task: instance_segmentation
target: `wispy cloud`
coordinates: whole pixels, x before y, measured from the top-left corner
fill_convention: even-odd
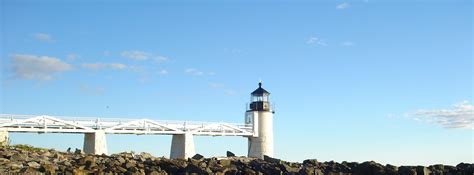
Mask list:
[[[103,69],[107,69],[122,70],[127,68],[127,65],[119,63],[84,63],[80,65],[83,68],[97,70]]]
[[[33,38],[39,41],[50,42],[54,41],[52,36],[50,34],[42,33],[35,33],[34,35],[33,33]]]
[[[236,91],[229,89],[228,89],[224,91],[225,94],[230,95],[231,95],[231,96],[236,94]]]
[[[86,95],[94,96],[98,96],[103,94],[105,90],[103,87],[95,87],[87,85],[83,85],[85,84],[81,85],[80,84],[79,91],[82,93]]]
[[[71,53],[72,54],[68,54],[66,58],[67,61],[74,61],[81,56],[79,56],[79,55]]]
[[[166,75],[170,73],[167,71],[168,70],[163,69],[157,72],[159,73],[157,74],[162,75]]]
[[[312,36],[310,37],[309,38],[306,43],[309,44],[314,44],[323,46],[327,46],[328,44],[323,40],[317,37]]]
[[[344,41],[346,42],[342,42],[341,45],[344,46],[351,47],[349,46],[353,46],[356,44],[354,42],[350,41]]]
[[[59,74],[66,71],[72,70],[73,66],[58,59],[59,58],[44,56],[28,55],[22,54],[16,54],[11,56],[11,64],[13,72],[13,77],[23,79],[46,80],[50,80],[54,79],[55,75]]]
[[[349,8],[351,5],[349,3],[345,2],[344,3],[338,4],[336,7],[336,9],[340,9],[340,10]]]
[[[225,48],[224,50],[229,53],[231,54],[238,55],[242,54],[245,52],[241,49],[235,48]]]
[[[170,59],[168,57],[160,56],[156,56],[155,58],[154,56],[154,61],[159,64],[164,62],[168,62]]]
[[[411,115],[414,120],[426,122],[434,124],[440,125],[445,128],[455,128],[474,129],[473,123],[474,121],[474,106],[467,101],[462,101],[462,102],[455,104],[449,109],[434,109],[428,110],[422,109],[417,111]]]
[[[185,70],[185,73],[191,75],[195,76],[199,76],[204,75],[204,72],[194,68],[189,68]]]
[[[103,50],[103,55],[108,57],[109,56],[111,55],[111,52],[107,50],[105,50],[104,52]]]
[[[134,50],[135,51],[125,51],[121,52],[120,56],[121,55],[123,57],[135,60],[146,60],[150,58],[151,54],[146,52]]]
[[[214,88],[223,88],[224,86],[224,84],[220,83],[209,83],[209,87]]]
[[[226,87],[224,84],[220,83],[215,83],[215,82],[213,83],[209,83],[209,87],[215,89],[219,89],[219,91],[223,91],[224,94],[229,95],[235,95],[236,93],[237,92],[233,90]]]

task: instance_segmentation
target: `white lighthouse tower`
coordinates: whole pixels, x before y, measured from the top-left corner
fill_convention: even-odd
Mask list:
[[[270,93],[261,87],[263,83],[259,82],[259,86],[256,90],[251,93],[251,102],[245,116],[245,123],[253,126],[254,131],[254,135],[248,138],[248,157],[263,158],[264,155],[268,156],[273,157],[273,114],[274,112],[270,105],[269,97]]]

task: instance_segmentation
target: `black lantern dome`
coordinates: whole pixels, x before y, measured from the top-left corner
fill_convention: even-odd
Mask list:
[[[262,84],[263,83],[259,82],[259,86],[256,90],[251,93],[251,102],[249,108],[250,106],[250,111],[270,111],[270,104],[269,97],[270,93],[264,89],[262,88]]]

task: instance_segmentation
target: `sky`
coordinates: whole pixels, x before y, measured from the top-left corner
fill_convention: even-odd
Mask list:
[[[163,0],[157,1],[59,1],[1,0],[0,55],[1,60],[0,113],[61,116],[204,121],[243,123],[245,111],[251,92],[258,87],[259,80],[263,80],[263,87],[271,93],[271,99],[276,108],[274,117],[275,157],[290,161],[317,159],[321,161],[375,161],[385,164],[403,165],[456,164],[463,162],[473,162],[474,151],[473,64],[473,2],[469,0],[452,0],[384,1],[380,0],[276,1],[236,1],[232,0],[174,1]],[[157,156],[169,156],[172,136],[154,135],[106,135],[109,153],[125,151],[149,152]],[[54,149],[82,148],[84,135],[78,134],[50,134],[10,133],[11,144],[27,144]],[[247,139],[242,137],[198,137],[194,138],[197,152],[205,156],[223,156],[228,149],[238,155],[247,155]]]

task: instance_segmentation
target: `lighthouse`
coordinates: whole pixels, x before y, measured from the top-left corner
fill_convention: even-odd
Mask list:
[[[251,94],[250,104],[246,112],[245,117],[245,123],[252,126],[254,131],[254,135],[248,138],[248,157],[263,158],[264,155],[268,156],[273,157],[273,114],[274,112],[271,106],[269,98],[270,93],[262,88],[262,82],[259,82],[259,87],[254,91]]]

